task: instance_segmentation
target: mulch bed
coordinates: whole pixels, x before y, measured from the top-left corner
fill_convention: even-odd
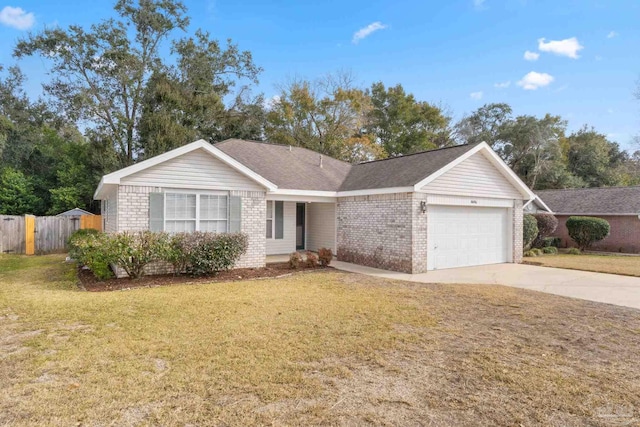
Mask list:
[[[240,281],[280,277],[303,272],[328,270],[333,267],[302,267],[295,270],[291,269],[287,263],[271,263],[262,268],[244,268],[225,271],[212,275],[195,277],[184,275],[175,276],[171,274],[147,276],[134,280],[127,278],[116,279],[116,278],[101,281],[97,280],[91,271],[84,269],[79,269],[78,276],[81,287],[88,291],[96,292],[124,290],[182,284],[196,284],[221,282]]]

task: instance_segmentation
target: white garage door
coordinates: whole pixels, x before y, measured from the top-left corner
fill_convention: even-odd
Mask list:
[[[508,262],[509,234],[508,208],[445,206],[430,206],[428,216],[428,270]]]

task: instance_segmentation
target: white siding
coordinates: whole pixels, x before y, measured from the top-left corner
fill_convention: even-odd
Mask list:
[[[102,202],[101,209],[101,213],[103,217],[103,231],[109,233],[117,232],[118,230],[117,218],[118,212],[118,190],[109,193],[106,198]]]
[[[214,190],[231,190],[264,191],[262,186],[203,150],[196,150],[121,179],[121,185],[131,185]]]
[[[307,213],[306,217],[307,221],[307,250],[316,251],[321,248],[330,248],[335,255],[336,251],[335,239],[336,237],[336,218],[335,203],[311,203],[307,205]]]
[[[296,251],[296,202],[283,202],[283,239],[266,239],[266,255],[272,255],[289,254]],[[263,228],[266,235],[266,218],[265,220]]]
[[[494,165],[481,153],[477,153],[472,156],[423,187],[422,190],[434,194],[442,194],[515,199],[522,199],[522,195]]]

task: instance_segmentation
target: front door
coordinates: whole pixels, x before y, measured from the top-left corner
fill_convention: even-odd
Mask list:
[[[304,250],[305,248],[305,203],[297,203],[296,206],[296,250]]]

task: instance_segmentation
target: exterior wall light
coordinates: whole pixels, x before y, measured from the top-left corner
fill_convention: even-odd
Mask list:
[[[427,212],[427,202],[425,201],[421,201],[420,204],[420,209],[423,214]]]

